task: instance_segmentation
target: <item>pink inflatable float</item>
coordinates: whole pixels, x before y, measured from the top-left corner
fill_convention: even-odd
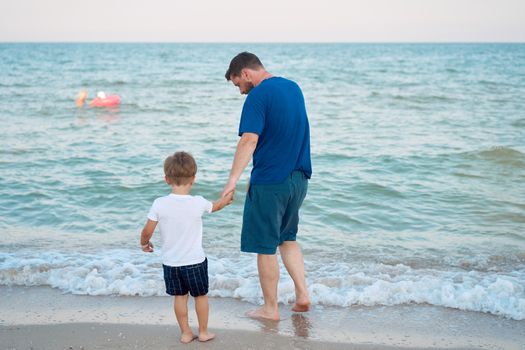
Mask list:
[[[89,104],[89,106],[94,107],[110,107],[119,105],[121,101],[120,95],[107,95],[101,91],[97,93],[97,97],[92,100]],[[77,107],[81,107],[83,106],[88,95],[86,90],[82,90],[79,94],[76,100]]]
[[[120,104],[121,100],[120,96],[116,95],[108,95],[103,98],[97,97],[90,102],[90,106],[99,107],[108,107],[115,106]]]

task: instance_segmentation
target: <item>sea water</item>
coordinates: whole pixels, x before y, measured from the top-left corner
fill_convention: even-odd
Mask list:
[[[163,180],[163,159],[179,149],[193,153],[199,168],[193,192],[215,201],[227,180],[236,145],[240,113],[245,97],[223,77],[232,56],[244,50],[255,52],[271,73],[297,81],[304,93],[310,122],[313,174],[301,213],[299,240],[304,252],[307,281],[313,304],[341,307],[413,304],[426,304],[493,314],[518,320],[525,320],[525,44],[0,44],[0,286],[49,286],[71,294],[165,296],[157,234],[152,238],[157,252],[148,255],[139,249],[139,235],[152,201],[170,190]],[[204,218],[204,246],[210,262],[210,295],[261,303],[255,256],[239,252],[242,211],[249,170],[245,171],[238,186],[234,205]],[[80,89],[87,89],[92,99],[98,91],[122,96],[119,108],[77,108],[73,102]],[[283,268],[279,288],[279,301],[290,304],[294,296],[293,284]]]

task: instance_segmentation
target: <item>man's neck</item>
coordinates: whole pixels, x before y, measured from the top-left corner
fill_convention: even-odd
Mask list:
[[[253,84],[254,86],[258,86],[261,82],[272,77],[273,75],[267,71],[263,69],[263,70],[257,72],[254,78],[253,79]]]

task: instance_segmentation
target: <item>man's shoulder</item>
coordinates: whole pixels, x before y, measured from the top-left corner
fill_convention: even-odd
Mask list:
[[[294,81],[286,78],[280,77],[272,77],[263,82],[253,89],[249,94],[247,99],[254,101],[263,99],[271,98],[277,94],[280,94],[284,91],[290,92],[289,91],[300,90],[299,85]]]
[[[280,86],[288,86],[292,85],[298,87],[298,84],[294,81],[290,79],[278,76],[275,76],[268,79],[266,84],[260,84],[261,87],[265,87],[269,89],[273,89]]]

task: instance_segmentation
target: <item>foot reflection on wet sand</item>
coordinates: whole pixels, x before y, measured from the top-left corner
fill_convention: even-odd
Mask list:
[[[253,320],[257,322],[260,327],[261,331],[269,333],[279,333],[279,325],[281,321],[277,321],[268,319],[260,318],[253,318]]]
[[[299,337],[305,338],[309,338],[310,330],[312,327],[311,323],[308,317],[303,314],[292,314],[291,319],[292,319],[292,323],[295,335]]]
[[[303,314],[293,313],[290,318],[283,318],[279,321],[270,320],[261,318],[256,318],[252,319],[259,325],[261,331],[268,333],[281,333],[288,334],[293,333],[295,336],[303,338],[310,338],[310,332],[312,329],[312,324],[308,316]]]

